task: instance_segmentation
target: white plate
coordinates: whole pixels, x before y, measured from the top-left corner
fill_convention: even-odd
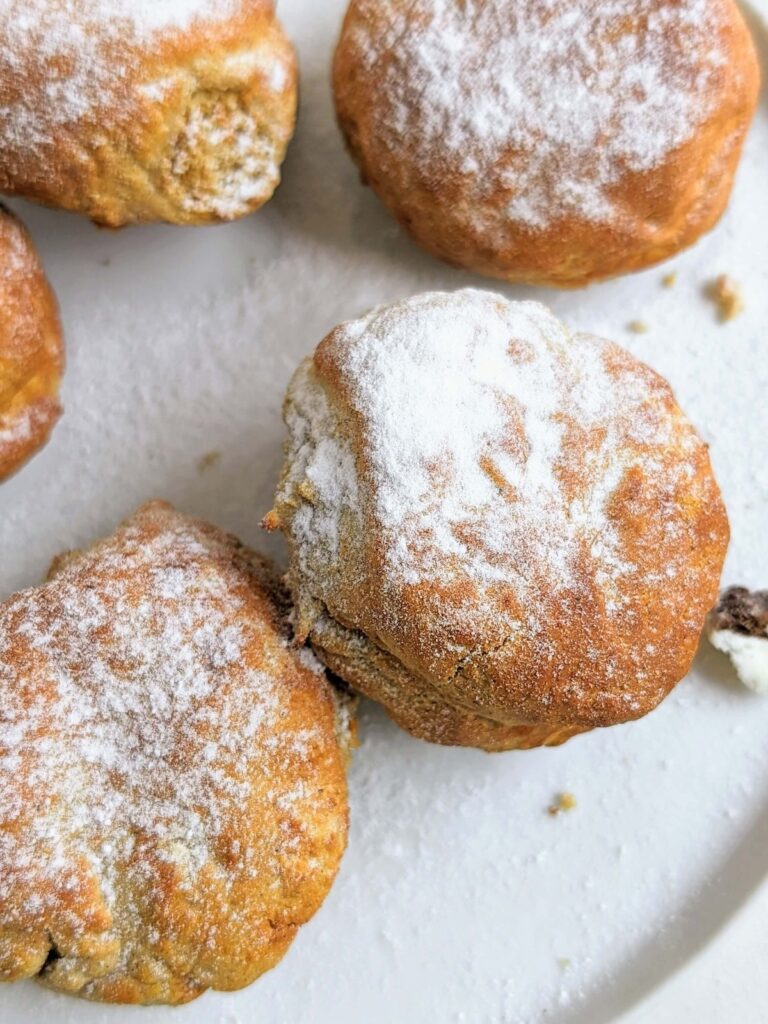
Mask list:
[[[768,704],[737,685],[726,661],[705,646],[690,676],[658,711],[639,723],[578,738],[560,749],[492,756],[429,746],[402,734],[375,706],[363,707],[362,744],[351,771],[352,834],[338,881],[320,914],[304,929],[280,966],[242,994],[210,995],[181,1010],[103,1008],[52,994],[30,983],[0,991],[2,1024],[38,1021],[203,1024],[359,1024],[434,1022],[596,1024],[612,1020],[683,965],[749,897],[768,869]],[[40,579],[52,554],[104,534],[144,499],[161,495],[277,554],[281,548],[259,532],[281,458],[280,398],[293,367],[335,323],[376,305],[423,289],[489,284],[444,267],[415,248],[357,179],[333,123],[327,72],[344,0],[283,0],[281,16],[300,49],[303,79],[302,116],[279,195],[257,216],[227,227],[192,230],[152,227],[109,234],[74,217],[16,204],[31,227],[61,301],[69,348],[64,418],[47,449],[0,490],[0,589],[3,595]],[[680,400],[710,443],[734,531],[725,580],[768,586],[768,359],[768,102],[764,93],[729,213],[714,233],[671,265],[572,295],[504,287],[510,296],[538,294],[572,324],[620,340],[672,380]],[[742,283],[747,309],[739,319],[722,327],[700,292],[705,282],[724,270]],[[545,812],[556,791],[574,792],[578,808],[554,819]],[[632,318],[647,321],[650,333],[632,336],[624,327]],[[218,463],[201,472],[197,460],[212,449],[222,453]],[[680,275],[674,289],[661,288],[661,276],[673,268]],[[766,26],[753,19],[765,53]]]

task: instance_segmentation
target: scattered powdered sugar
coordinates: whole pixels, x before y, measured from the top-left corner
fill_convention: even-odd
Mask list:
[[[370,702],[363,703],[362,748],[352,765],[352,837],[342,875],[322,913],[279,970],[239,994],[166,1011],[88,1007],[22,984],[5,988],[0,1012],[15,1021],[106,1019],[170,1017],[182,1024],[281,1024],[299,1021],[327,1024],[342,1004],[365,1013],[377,991],[385,1020],[547,1022],[612,1020],[712,936],[731,905],[725,894],[744,892],[766,861],[762,830],[768,773],[768,701],[742,699],[724,658],[705,652],[690,677],[657,712],[632,726],[596,731],[559,749],[494,757],[415,742]],[[453,288],[460,282],[452,270],[419,255],[393,231],[354,180],[335,132],[325,80],[328,58],[346,4],[282,0],[284,19],[298,43],[306,75],[304,134],[278,206],[265,216],[214,232],[122,232],[92,232],[44,210],[34,223],[72,324],[71,394],[90,398],[71,402],[55,471],[40,484],[32,471],[0,489],[1,583],[6,592],[33,580],[52,547],[89,535],[150,493],[162,492],[256,540],[255,515],[270,508],[284,430],[278,408],[291,371],[334,323],[417,290]],[[768,460],[742,456],[766,449],[768,366],[765,356],[765,154],[768,150],[768,117],[761,106],[725,232],[680,258],[678,288],[662,289],[657,271],[547,298],[565,321],[617,338],[629,316],[647,320],[649,333],[627,336],[626,345],[673,381],[683,406],[706,431],[734,526],[727,579],[766,586],[768,558],[764,511],[768,504]],[[747,312],[724,340],[697,288],[721,268],[738,275],[748,297]],[[552,820],[542,810],[563,786],[579,796],[579,812]],[[193,470],[199,455],[215,447],[223,456],[209,475]]]
[[[0,78],[9,85],[17,84],[0,108],[0,140],[5,148],[22,145],[33,150],[52,145],[56,127],[76,125],[116,99],[138,65],[138,49],[159,33],[187,28],[196,18],[213,16],[221,5],[212,0],[96,0],[85,5],[78,0],[7,0],[0,10]]]
[[[39,87],[22,91],[12,102],[0,107],[0,139],[31,145],[49,142],[52,126],[77,123],[115,95],[138,65],[137,48],[148,45],[154,36],[170,31],[188,29],[196,19],[224,17],[236,8],[235,0],[100,0],[84,4],[78,0],[7,0],[0,10],[0,76],[5,82],[25,81],[31,66],[43,80]]]
[[[299,366],[292,383],[292,402],[286,407],[286,418],[291,437],[293,455],[282,487],[286,494],[303,486],[308,500],[299,506],[293,520],[292,528],[297,538],[308,541],[307,548],[298,552],[301,558],[317,545],[322,550],[324,561],[330,565],[338,565],[340,558],[340,519],[345,510],[355,515],[359,507],[358,480],[354,455],[351,449],[338,434],[336,418],[324,391],[315,385],[311,357]],[[307,482],[310,490],[307,495],[303,481]]]
[[[511,303],[491,293],[467,290],[452,294],[429,293],[342,325],[325,343],[341,382],[338,390],[308,362],[299,369],[289,393],[290,458],[284,492],[297,489],[305,499],[290,522],[300,563],[323,596],[348,553],[339,550],[340,522],[346,515],[360,523],[364,505],[372,502],[374,529],[393,579],[406,583],[470,581],[482,596],[510,587],[536,617],[541,602],[532,595],[581,588],[585,571],[602,592],[607,613],[620,613],[626,602],[621,580],[640,571],[628,558],[610,513],[611,499],[634,466],[657,489],[668,542],[683,538],[678,520],[666,503],[693,471],[685,456],[700,445],[694,431],[659,401],[661,381],[629,357],[612,344],[586,335],[573,335],[545,307],[533,302]],[[361,426],[365,464],[357,461],[338,411],[347,406]],[[677,460],[663,459],[670,444],[678,448]],[[670,558],[669,575],[678,572],[677,558]]]
[[[51,53],[55,48],[66,49],[78,40],[82,43],[87,41],[86,27],[97,28],[100,32],[116,39],[125,36],[138,42],[146,42],[156,33],[172,30],[185,30],[197,20],[227,17],[238,8],[238,0],[84,0],[4,0],[2,19],[4,32],[11,33],[20,40],[36,34],[43,22]]]
[[[718,0],[680,0],[670,4],[651,0],[607,0],[571,3],[559,0],[420,0],[404,5],[396,0],[363,0],[357,7],[371,6],[370,23],[361,18],[352,38],[369,73],[378,79],[384,99],[375,112],[379,132],[392,150],[437,173],[449,170],[475,182],[478,193],[502,190],[509,194],[508,219],[534,229],[571,214],[599,223],[615,215],[610,189],[628,172],[646,172],[662,164],[675,149],[690,139],[711,112],[711,87],[727,60],[718,33],[723,16]]]
[[[115,918],[132,912],[130,890],[142,868],[138,850],[147,847],[182,874],[185,885],[193,886],[202,864],[218,860],[221,841],[237,844],[234,874],[281,876],[280,863],[305,841],[303,821],[318,795],[306,758],[317,758],[329,735],[321,728],[292,725],[294,674],[284,639],[266,636],[274,627],[259,619],[247,599],[249,576],[222,557],[223,545],[174,513],[153,511],[167,520],[152,536],[139,518],[111,540],[64,566],[46,586],[13,596],[0,610],[0,887],[3,925],[43,921],[76,875],[81,857]],[[311,656],[304,653],[300,663],[315,670]]]
[[[220,18],[232,13],[237,7],[237,0],[92,0],[88,5],[91,17],[103,24],[113,24],[120,21],[129,23],[138,39],[145,40],[154,33],[171,29],[184,29],[197,19]],[[70,0],[64,0],[71,13],[73,9],[79,11],[84,6],[80,0],[73,4]],[[50,7],[50,0],[45,0],[44,6]],[[26,9],[36,5],[26,2]]]
[[[29,276],[39,269],[39,263],[36,257],[35,249],[20,222],[14,217],[4,212],[0,212],[0,247],[3,255],[0,261],[0,281],[4,279],[11,281],[16,278]]]

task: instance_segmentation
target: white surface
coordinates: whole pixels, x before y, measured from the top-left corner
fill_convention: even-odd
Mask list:
[[[768,929],[765,924],[768,913],[768,885],[764,882],[761,888],[740,911],[728,926],[687,969],[675,975],[625,1016],[617,1024],[727,1024],[766,1024],[766,990],[765,965],[768,954]]]
[[[768,869],[768,703],[739,686],[725,658],[705,646],[690,676],[658,711],[639,723],[576,739],[558,750],[500,755],[429,747],[398,731],[376,707],[364,705],[361,748],[351,771],[352,835],[338,881],[322,911],[302,932],[281,965],[244,993],[206,996],[185,1009],[116,1009],[89,1005],[25,984],[0,990],[0,1022],[238,1024],[469,1022],[473,1024],[599,1024],[614,1020],[690,960],[750,896]],[[327,68],[344,1],[283,0],[282,17],[301,50],[304,107],[280,192],[259,215],[231,226],[191,231],[152,227],[108,234],[70,216],[16,204],[37,240],[61,302],[69,346],[65,417],[46,451],[0,490],[1,594],[40,580],[53,553],[106,533],[141,501],[157,494],[278,554],[281,545],[260,535],[258,519],[269,506],[284,433],[278,408],[293,366],[337,321],[422,289],[485,283],[442,266],[413,247],[356,177],[332,122]],[[710,237],[666,267],[571,295],[504,287],[506,295],[543,297],[569,323],[621,341],[671,379],[683,405],[708,438],[734,529],[725,582],[768,584],[768,506],[766,316],[768,312],[768,101],[764,96],[728,216]],[[753,960],[749,913],[737,929],[653,997],[663,1004],[631,1011],[633,1022],[768,1020],[768,982]],[[725,271],[743,286],[747,312],[723,327],[701,294],[702,284]],[[748,964],[749,1010],[733,1017],[723,994]],[[550,818],[545,809],[561,789],[576,794],[576,810]],[[712,956],[724,972],[719,995],[701,988]],[[649,323],[650,333],[632,336],[623,328],[633,318]],[[211,449],[223,454],[203,473],[196,462]],[[677,286],[663,290],[660,277],[675,268]]]

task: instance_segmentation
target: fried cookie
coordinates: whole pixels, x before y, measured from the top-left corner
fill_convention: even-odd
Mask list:
[[[150,3],[116,0],[72,4],[69,0],[6,0],[0,11],[0,89],[4,111],[0,124],[0,191],[85,214],[94,221],[112,227],[144,221],[196,224],[231,220],[256,210],[273,195],[295,123],[297,99],[297,72],[294,52],[275,17],[273,0],[154,0]]]
[[[515,0],[351,0],[336,52],[333,78],[338,121],[363,177],[421,246],[453,265],[505,280],[574,287],[652,265],[692,244],[718,221],[728,200],[744,139],[758,100],[759,67],[753,43],[735,0]]]
[[[296,371],[284,402],[288,437],[282,476],[266,526],[283,529],[292,552],[288,580],[296,606],[296,627],[326,665],[356,689],[382,703],[399,725],[427,741],[497,750],[559,743],[578,732],[640,718],[656,706],[689,669],[708,610],[714,601],[728,539],[728,522],[706,449],[663,379],[616,344],[570,330],[538,303],[515,303],[484,291],[420,295],[337,327]]]
[[[36,977],[48,986],[95,1000],[134,1003],[182,1003],[210,988],[232,990],[246,985],[280,961],[299,929],[318,909],[334,880],[346,842],[348,813],[345,774],[351,727],[347,702],[331,687],[313,655],[290,646],[284,597],[267,564],[228,535],[156,501],[140,509],[110,537],[84,552],[57,559],[47,584],[13,596],[0,609],[0,980]]]

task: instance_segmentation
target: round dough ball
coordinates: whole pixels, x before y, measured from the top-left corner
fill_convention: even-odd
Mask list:
[[[348,814],[345,769],[351,735],[347,706],[310,652],[292,649],[285,625],[284,597],[265,563],[230,537],[157,501],[142,508],[113,535],[86,552],[59,558],[46,585],[12,596],[0,609],[0,981],[35,976],[47,986],[95,1000],[128,1003],[182,1003],[210,988],[230,991],[247,985],[282,958],[299,929],[319,908],[335,877],[346,842]]]
[[[12,474],[46,442],[61,412],[58,395],[64,357],[63,342],[56,301],[40,263],[32,241],[20,221],[0,205],[0,481]]]
[[[688,247],[716,223],[727,203],[745,135],[758,100],[759,70],[753,43],[734,0],[514,0],[351,0],[335,58],[334,87],[339,122],[364,178],[421,245],[450,264],[502,279],[571,287],[647,267]]]
[[[577,732],[638,718],[653,709],[688,671],[707,612],[716,597],[729,526],[705,445],[680,410],[666,381],[615,344],[569,330],[543,306],[476,291],[422,295],[343,324],[328,335],[292,379],[284,409],[289,432],[282,480],[266,526],[284,529],[291,549],[289,583],[297,607],[295,627],[332,671],[385,706],[395,720],[414,735],[439,743],[502,749],[559,743]]]
[[[161,220],[179,224],[197,224],[237,218],[256,210],[273,195],[296,120],[297,74],[294,52],[275,17],[273,0],[99,0],[74,4],[67,0],[9,0],[0,13],[0,89],[3,111],[0,121],[0,190],[87,215],[97,223],[115,227],[130,223]]]

